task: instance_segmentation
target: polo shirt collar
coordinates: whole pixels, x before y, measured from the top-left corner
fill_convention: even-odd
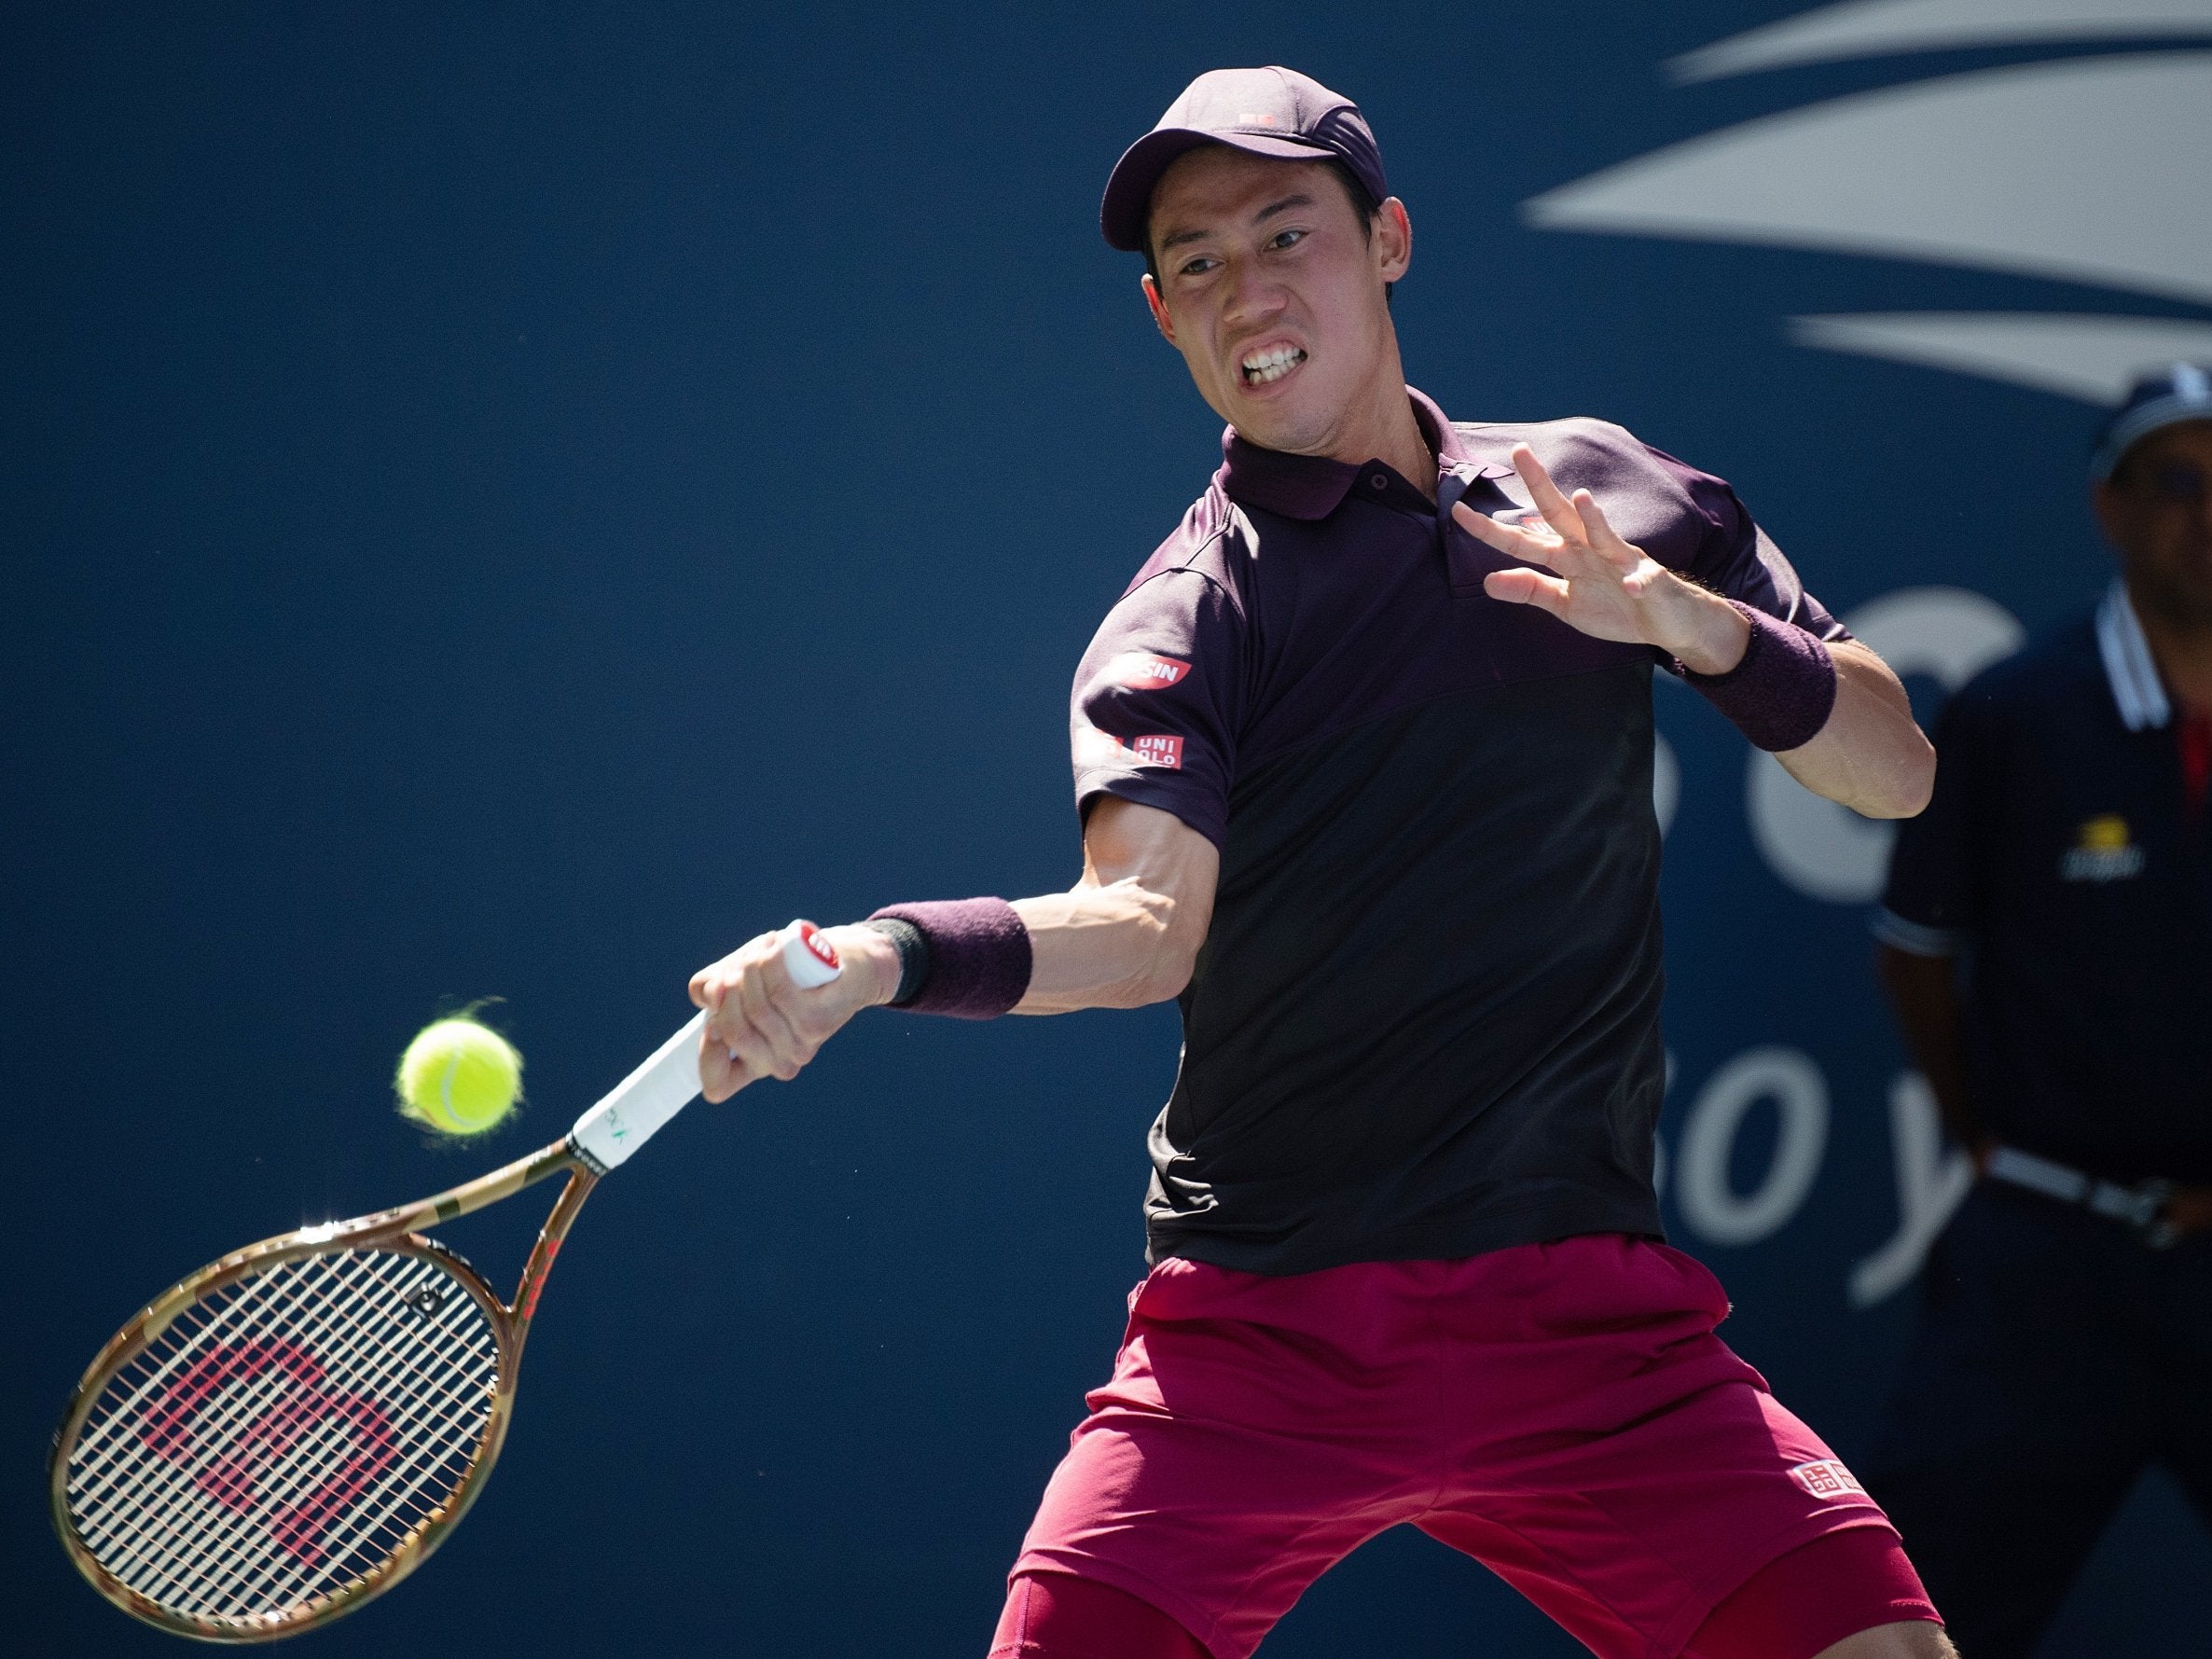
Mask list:
[[[1229,497],[1239,504],[1299,520],[1317,521],[1333,515],[1361,474],[1384,464],[1373,459],[1359,464],[1270,450],[1248,442],[1230,426],[1223,435],[1224,463],[1216,477]],[[1405,389],[1417,423],[1436,457],[1440,476],[1508,469],[1485,469],[1465,451],[1448,419],[1432,400],[1410,386]]]
[[[2099,650],[2116,708],[2126,728],[2133,731],[2165,727],[2172,719],[2172,708],[2138,618],[2121,579],[2115,578],[2096,614],[2095,629]]]

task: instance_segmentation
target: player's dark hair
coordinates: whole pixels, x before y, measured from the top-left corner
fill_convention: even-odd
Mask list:
[[[1346,162],[1334,157],[1318,158],[1339,182],[1352,208],[1364,241],[1372,242],[1374,222],[1381,210],[1381,203]],[[1148,211],[1143,254],[1146,273],[1157,283],[1159,273],[1151,231]],[[1385,283],[1386,304],[1389,299],[1395,283]]]

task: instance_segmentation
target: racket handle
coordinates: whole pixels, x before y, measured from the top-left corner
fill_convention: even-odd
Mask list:
[[[700,1094],[698,1049],[706,1016],[702,1009],[576,1122],[568,1139],[579,1153],[602,1170],[617,1167]],[[835,951],[812,926],[795,921],[782,932],[781,960],[794,983],[805,989],[825,985],[839,976],[842,969]]]

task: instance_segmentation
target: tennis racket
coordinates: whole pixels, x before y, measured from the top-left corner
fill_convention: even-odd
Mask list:
[[[578,1120],[561,1141],[472,1181],[407,1206],[272,1237],[221,1258],[165,1292],[114,1335],[77,1385],[57,1434],[49,1470],[52,1515],[68,1555],[101,1594],[141,1620],[182,1635],[228,1643],[276,1639],[332,1620],[401,1581],[435,1550],[473,1502],[501,1449],[512,1412],[519,1359],[548,1270],[589,1191],[698,1095],[701,1012]],[[469,1264],[420,1229],[483,1209],[557,1174],[568,1177],[530,1254],[512,1301],[504,1303]],[[810,928],[795,922],[782,933],[781,961],[800,987],[825,985],[841,971],[834,949]]]

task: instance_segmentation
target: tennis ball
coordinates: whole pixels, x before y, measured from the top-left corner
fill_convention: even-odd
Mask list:
[[[465,1137],[486,1133],[505,1121],[519,1098],[522,1058],[504,1037],[470,1017],[455,1016],[434,1022],[414,1038],[401,1057],[394,1082],[403,1114],[442,1134]]]

